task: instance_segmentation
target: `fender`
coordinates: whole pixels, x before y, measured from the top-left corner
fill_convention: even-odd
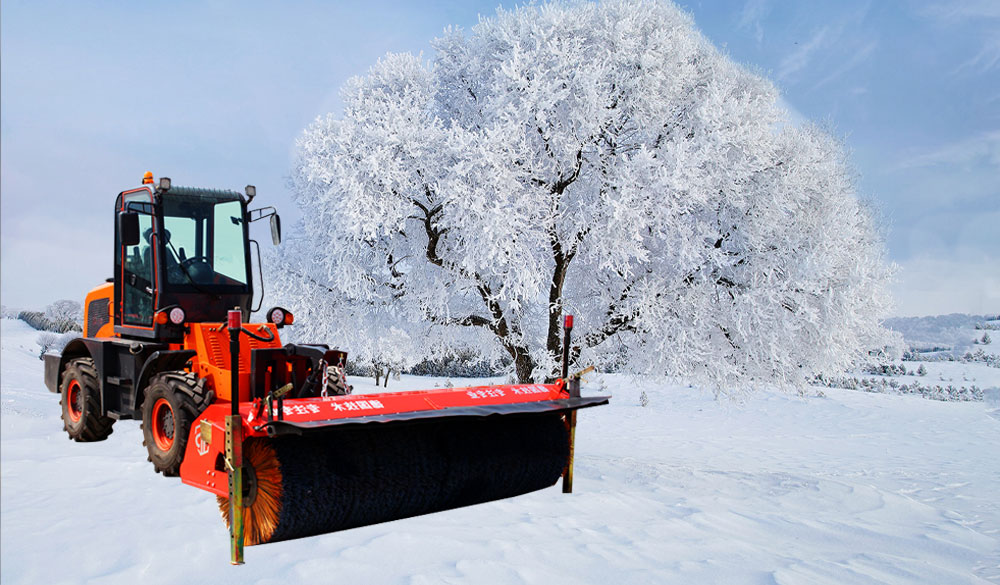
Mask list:
[[[103,359],[99,359],[103,353],[101,346],[103,342],[96,338],[73,338],[63,349],[61,353],[50,352],[43,355],[44,367],[44,380],[47,388],[55,394],[61,392],[62,374],[67,364],[70,360],[82,357],[89,357],[94,360],[98,370],[99,380],[103,380]]]
[[[145,361],[133,386],[134,399],[132,403],[138,411],[141,406],[149,380],[154,375],[163,371],[180,370],[197,354],[196,350],[159,350],[152,353]]]

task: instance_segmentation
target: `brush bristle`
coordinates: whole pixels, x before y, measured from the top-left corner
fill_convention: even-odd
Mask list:
[[[282,477],[277,454],[269,441],[262,439],[250,439],[244,445],[244,459],[245,467],[252,468],[256,483],[255,495],[250,502],[244,502],[244,544],[248,546],[268,542],[275,531],[280,517],[282,492]],[[229,497],[218,496],[217,501],[224,521],[228,529],[231,523]]]

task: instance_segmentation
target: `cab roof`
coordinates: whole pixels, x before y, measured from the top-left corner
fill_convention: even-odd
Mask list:
[[[182,196],[190,198],[197,198],[215,201],[238,201],[243,199],[242,194],[238,192],[229,190],[213,189],[192,187],[176,186],[172,186],[167,192],[160,192],[161,196],[171,197],[172,196]]]

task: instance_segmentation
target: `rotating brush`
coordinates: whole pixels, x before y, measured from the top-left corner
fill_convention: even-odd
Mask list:
[[[399,519],[511,497],[548,487],[558,480],[566,465],[569,452],[568,429],[562,413],[550,413],[501,417],[436,419],[431,422],[371,423],[300,436],[248,440],[244,454],[248,488],[244,488],[245,541],[247,545],[293,539]],[[229,525],[228,498],[217,498],[224,519]]]

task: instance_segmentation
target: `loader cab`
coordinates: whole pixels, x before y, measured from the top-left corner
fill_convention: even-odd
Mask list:
[[[147,185],[120,193],[116,202],[114,302],[114,330],[123,337],[178,342],[183,335],[184,324],[191,322],[225,322],[228,309],[239,307],[244,313],[244,321],[249,319],[252,288],[247,203],[242,194],[232,191],[171,187],[168,180],[159,186]]]

